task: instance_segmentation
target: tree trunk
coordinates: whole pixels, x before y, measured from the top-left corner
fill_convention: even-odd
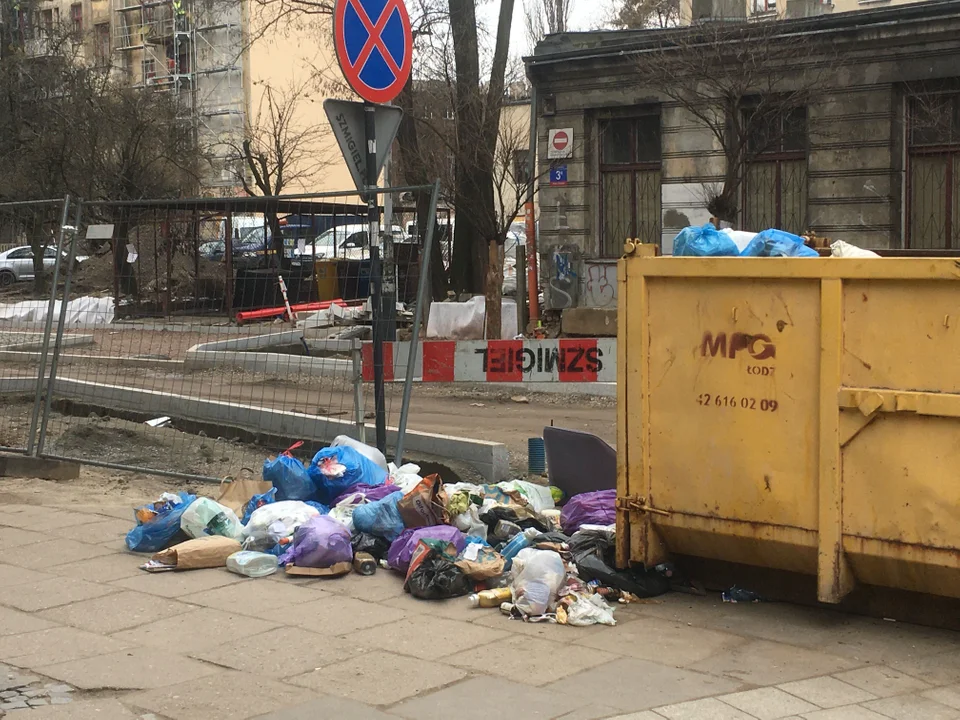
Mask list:
[[[502,294],[503,268],[500,258],[502,245],[492,239],[488,245],[488,270],[486,280],[485,301],[486,339],[495,340],[502,339]]]

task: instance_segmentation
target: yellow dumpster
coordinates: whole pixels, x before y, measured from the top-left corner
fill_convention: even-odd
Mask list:
[[[857,582],[960,598],[960,263],[952,259],[860,259],[688,258],[654,257],[650,246],[638,246],[619,266],[618,424],[618,563],[656,564],[673,553],[816,575],[820,601],[839,603]]]
[[[341,297],[340,293],[336,260],[319,260],[314,263],[315,275],[318,293],[318,301],[333,300]]]

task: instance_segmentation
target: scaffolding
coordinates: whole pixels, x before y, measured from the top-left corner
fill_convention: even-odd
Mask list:
[[[243,42],[241,0],[113,0],[113,48],[121,57],[126,80],[131,86],[169,91],[176,95],[183,119],[190,122],[195,129],[199,143],[214,160],[214,168],[204,185],[218,187],[236,184],[235,174],[228,166],[228,147],[236,144],[243,134],[245,126],[245,101],[242,64]]]

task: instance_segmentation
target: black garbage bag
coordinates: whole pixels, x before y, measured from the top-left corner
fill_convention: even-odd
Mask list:
[[[525,516],[521,518],[515,510],[507,506],[493,506],[479,516],[480,520],[487,525],[491,532],[500,520],[514,523],[524,530],[532,527],[543,533],[548,532],[550,529],[543,521],[536,517]]]
[[[415,597],[422,599],[442,599],[462,596],[474,591],[474,582],[455,564],[456,552],[446,552],[444,548],[446,543],[428,540],[420,540],[412,558],[405,584],[406,589]]]
[[[571,537],[559,531],[544,532],[537,536],[532,540],[531,545],[536,545],[540,543],[569,543]]]
[[[386,558],[390,547],[390,542],[383,538],[366,532],[355,532],[351,538],[351,544],[355,555],[360,552],[364,552],[368,553],[378,561]]]
[[[580,577],[585,582],[595,580],[603,585],[629,592],[643,598],[658,596],[671,590],[670,568],[659,566],[651,569],[635,568],[619,571],[615,569],[614,546],[603,534],[589,531],[579,531],[572,536],[568,543]]]

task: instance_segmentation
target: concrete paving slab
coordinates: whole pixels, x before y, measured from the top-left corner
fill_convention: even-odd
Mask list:
[[[939,703],[960,711],[960,684],[948,687],[937,688],[921,693],[925,697],[931,699]]]
[[[389,705],[430,691],[458,681],[466,677],[467,673],[442,663],[437,663],[410,658],[383,651],[373,651],[354,658],[289,678],[289,682],[327,694],[332,694],[373,705]]]
[[[754,717],[726,703],[714,698],[705,698],[655,709],[656,713],[671,720],[755,720]]]
[[[872,666],[835,674],[836,678],[869,692],[878,697],[886,697],[904,693],[917,692],[930,689],[930,685],[922,680],[912,677],[886,666]]]
[[[0,637],[20,634],[43,630],[50,628],[57,627],[55,623],[45,620],[34,615],[11,609],[0,606]]]
[[[520,637],[506,637],[484,645],[457,651],[443,659],[466,670],[483,669],[485,672],[534,686],[544,685],[581,672],[586,669],[614,660],[618,655],[590,648],[579,648],[570,645],[538,638]]]
[[[404,611],[409,615],[422,615],[434,617],[441,617],[453,620],[472,622],[482,617],[491,611],[487,609],[472,608],[465,597],[437,600],[422,600],[404,592],[403,594],[382,600],[381,604],[400,609]],[[393,578],[394,582],[399,585],[403,582],[398,578]]]
[[[92,516],[91,522],[65,527],[59,526],[51,529],[51,534],[59,537],[92,544],[99,544],[114,540],[123,539],[132,526],[132,521],[126,520],[105,518],[101,516]]]
[[[343,635],[366,628],[398,622],[405,617],[405,613],[397,609],[348,597],[331,595],[309,603],[293,608],[286,618],[287,622],[321,634],[334,636]]]
[[[15,712],[8,715],[11,720],[41,720],[135,720],[139,717],[117,700],[112,698],[99,698],[89,700],[77,701],[62,705],[53,705],[45,707],[36,708],[30,711]]]
[[[99,583],[108,583],[112,581],[141,575],[144,571],[138,567],[146,561],[144,556],[126,552],[115,552],[110,554],[83,561],[53,566],[45,570],[49,573],[62,576],[73,577]]]
[[[571,642],[573,638],[584,639],[611,631],[610,627],[598,625],[574,628],[557,624],[545,623],[528,623],[517,620],[513,620],[501,614],[498,609],[475,609],[474,615],[478,618],[472,622],[475,625],[488,628],[514,635],[520,635],[543,638],[560,642]]]
[[[922,657],[913,657],[897,659],[892,659],[888,665],[894,669],[921,679],[933,685],[950,685],[960,680],[960,650],[954,652]]]
[[[505,633],[467,623],[445,619],[416,616],[346,635],[346,640],[363,645],[428,660],[432,660],[458,653],[468,652],[479,646],[510,637]]]
[[[866,708],[887,716],[896,720],[957,720],[960,716],[960,710],[942,704],[928,697],[914,694],[908,694],[874,700],[863,704]]]
[[[396,715],[390,715],[362,703],[339,697],[323,697],[306,703],[259,716],[254,720],[320,720],[326,718],[342,718],[346,720],[396,720]]]
[[[777,720],[784,717],[818,710],[818,706],[776,688],[759,688],[752,690],[721,696],[719,700],[737,708],[760,720]]]
[[[772,685],[836,672],[856,667],[859,663],[849,659],[810,650],[763,640],[755,640],[732,648],[726,652],[720,653],[690,666],[694,670],[735,678],[743,682],[759,686]]]
[[[282,679],[346,660],[367,652],[366,648],[340,638],[325,636],[294,627],[279,627],[259,634],[243,635],[237,639],[192,654],[197,658],[219,665],[256,674]]]
[[[374,576],[364,576],[354,573],[338,578],[327,581],[319,581],[317,587],[323,590],[340,595],[344,595],[369,602],[380,602],[393,598],[397,598],[405,595],[403,588],[403,578],[397,573],[380,568]]]
[[[224,568],[212,568],[177,572],[176,571],[157,573],[142,572],[139,576],[113,581],[111,585],[170,598],[177,598],[246,580],[241,576],[231,573]]]
[[[143,593],[128,591],[121,591],[108,596],[72,603],[38,613],[43,617],[61,624],[68,625],[103,634],[109,634],[143,625],[155,620],[181,614],[193,610],[192,606],[173,600]]]
[[[290,582],[264,582],[259,579],[245,579],[244,581],[198,593],[182,596],[180,600],[193,604],[270,620],[277,617],[278,608],[295,608],[328,596],[325,592],[312,586],[302,587]]]
[[[643,711],[635,713],[623,714],[613,716],[608,716],[606,720],[661,720],[663,716],[651,711]]]
[[[0,587],[11,587],[18,585],[38,582],[54,578],[56,574],[51,574],[7,564],[0,564]]]
[[[577,674],[575,691],[566,680],[561,680],[545,687],[558,695],[574,692],[579,705],[595,703],[610,705],[629,712],[643,710],[741,690],[741,683],[728,679],[682,669],[670,668],[648,661],[629,658],[623,658],[585,671]]]
[[[131,648],[119,652],[37,668],[36,672],[67,683],[82,690],[115,689],[145,689],[160,688],[170,685],[223,672],[220,668],[178,655],[153,648]]]
[[[243,720],[288,707],[297,707],[317,698],[316,694],[306,689],[245,673],[224,671],[216,675],[195,679],[150,691],[125,697],[124,701],[172,720]]]
[[[877,698],[875,695],[855,686],[828,676],[822,677],[782,684],[778,687],[784,691],[810,702],[822,708],[829,708],[860,703]]]
[[[19,667],[28,668],[35,671],[41,667],[119,651],[131,646],[124,642],[74,628],[64,627],[56,627],[18,635],[11,635],[0,638],[0,658]]]
[[[115,634],[114,638],[127,642],[178,653],[188,654],[197,653],[210,649],[232,639],[258,634],[277,627],[282,623],[243,616],[208,608],[199,608]]]
[[[24,547],[18,544],[0,549],[0,563],[10,564],[33,569],[40,569],[69,562],[80,562],[103,555],[110,554],[110,550],[102,546],[61,539],[54,539],[29,545],[29,553]]]
[[[602,705],[590,705],[574,709],[556,718],[555,720],[597,720],[609,718],[621,714],[619,710],[610,706]],[[636,718],[634,720],[662,720],[663,716],[654,714],[653,712],[643,711],[643,712],[620,717]]]
[[[53,578],[39,582],[22,584],[11,587],[0,587],[0,604],[29,612],[33,612],[114,593],[119,589],[110,586],[72,578]]]
[[[49,536],[39,533],[17,527],[0,527],[0,547],[9,547],[17,545],[24,546],[49,540]]]
[[[806,714],[803,716],[804,720],[890,720],[888,716],[881,715],[866,708],[858,705],[854,705],[830,709],[827,709]]]
[[[490,677],[476,677],[455,684],[442,690],[414,699],[408,700],[390,709],[391,713],[412,720],[489,720],[491,716],[506,715],[527,720],[545,720],[559,716],[570,710],[572,705],[583,706],[582,699],[576,702],[569,695],[531,687],[527,685]]]
[[[685,667],[746,642],[745,638],[730,633],[691,627],[683,623],[652,617],[645,617],[641,619],[617,625],[615,633],[593,633],[583,637],[575,633],[570,641],[580,645],[656,662],[677,667]]]

